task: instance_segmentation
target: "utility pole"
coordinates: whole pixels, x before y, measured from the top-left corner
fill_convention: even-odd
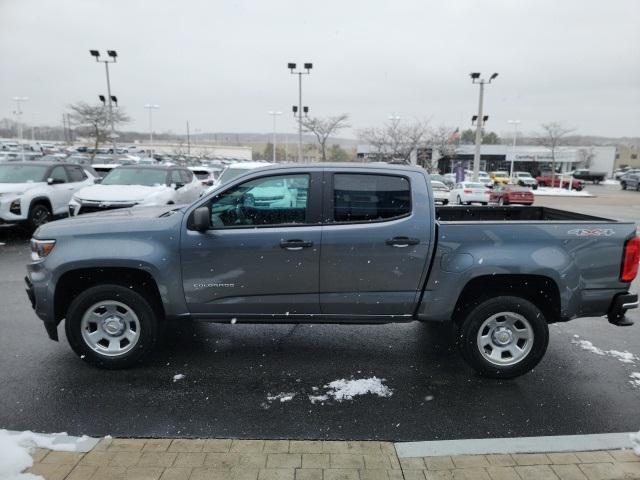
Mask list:
[[[190,136],[189,121],[186,122],[187,137],[187,141],[188,155],[190,155]]]
[[[21,104],[28,101],[30,99],[27,97],[17,97],[17,96],[13,98],[16,103],[16,109],[13,113],[16,115],[18,132],[19,144],[20,142],[21,160],[23,161],[25,160],[24,155],[23,134],[22,117],[23,112]]]
[[[514,161],[515,157],[516,147],[517,132],[518,126],[521,122],[520,120],[508,120],[507,124],[512,124],[514,127],[514,133],[512,147],[512,154],[510,166],[510,175],[512,184],[514,180]]]
[[[152,111],[159,108],[159,105],[153,104],[144,104],[144,108],[148,110],[149,135],[149,156],[153,157],[153,137],[152,116]]]
[[[308,107],[302,107],[302,75],[308,75],[313,67],[313,63],[303,63],[305,71],[294,71],[297,67],[296,63],[289,62],[287,68],[290,69],[290,73],[293,74],[298,75],[298,83],[299,91],[298,106],[293,108],[294,116],[297,117],[298,123],[298,162],[303,163],[302,136],[302,118],[303,110],[308,114]]]
[[[107,82],[108,104],[111,129],[111,136],[113,153],[114,157],[117,153],[116,134],[115,135],[114,120],[113,107],[112,103],[115,97],[113,97],[111,93],[109,71],[109,63],[116,63],[117,59],[117,52],[114,50],[107,50],[108,57],[112,60],[100,60],[100,54],[98,50],[90,50],[90,55],[96,58],[96,62],[101,62],[105,64],[106,78]]]
[[[483,106],[484,84],[490,84],[499,74],[494,72],[488,80],[480,78],[480,73],[474,72],[470,74],[473,84],[479,84],[480,89],[479,94],[478,115],[476,127],[474,160],[473,167],[473,180],[477,182],[479,173],[481,152],[482,135],[482,131],[484,123],[483,110]]]
[[[272,130],[273,139],[272,143],[273,147],[273,152],[272,159],[273,163],[276,163],[277,161],[276,149],[277,145],[276,130],[276,117],[282,114],[282,112],[280,111],[269,111],[268,114],[272,116],[273,122],[273,132]]]

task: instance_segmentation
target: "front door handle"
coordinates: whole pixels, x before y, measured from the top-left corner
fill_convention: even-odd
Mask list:
[[[406,247],[410,245],[415,245],[420,243],[420,239],[406,237],[402,236],[399,236],[386,240],[386,244],[390,246],[401,248]]]
[[[290,240],[280,240],[280,247],[292,251],[296,251],[301,250],[304,248],[308,248],[313,246],[313,241],[305,241],[297,239]]]

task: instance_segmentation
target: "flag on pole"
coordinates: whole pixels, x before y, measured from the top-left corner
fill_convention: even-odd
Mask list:
[[[459,127],[455,129],[455,130],[450,136],[448,140],[448,143],[451,144],[456,143],[460,138],[460,134]]]

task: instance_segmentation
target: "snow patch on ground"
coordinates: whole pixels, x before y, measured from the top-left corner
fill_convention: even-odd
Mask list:
[[[640,372],[633,372],[628,376],[632,379],[629,382],[631,385],[637,388],[640,388]]]
[[[310,401],[314,403],[331,399],[340,402],[347,400],[351,400],[356,396],[369,394],[376,395],[380,397],[388,397],[392,396],[393,392],[388,386],[384,385],[384,379],[380,379],[374,376],[369,378],[347,380],[343,379],[335,380],[324,386],[327,390],[323,395],[309,396]]]
[[[267,400],[270,402],[278,400],[278,401],[283,402],[291,401],[295,396],[296,394],[292,392],[293,393],[286,393],[282,392],[275,395],[267,395]]]
[[[612,186],[610,185],[616,186],[620,186],[620,182],[617,180],[609,179],[607,179],[600,182],[600,185],[607,185]]]
[[[593,345],[592,342],[585,340],[572,340],[571,343],[578,345],[584,350],[589,351],[595,354],[602,356],[609,356],[615,358],[621,362],[626,363],[633,364],[637,361],[640,361],[640,357],[628,351],[607,350],[603,350]],[[576,334],[573,338],[579,338]]]
[[[186,378],[186,375],[182,374],[177,374],[173,376],[173,382],[176,382],[185,378]]]
[[[630,438],[633,445],[634,453],[639,456],[640,456],[640,431],[638,432],[630,435]]]
[[[542,187],[538,187],[538,189],[532,190],[535,196],[560,196],[583,197],[592,197],[592,194],[585,190],[578,191],[574,190],[570,190],[562,188]]]
[[[45,480],[41,476],[21,472],[33,465],[33,460],[29,453],[35,448],[43,448],[60,451],[77,451],[77,445],[71,441],[68,443],[56,443],[53,436],[36,434],[30,431],[20,432],[10,432],[6,430],[0,430],[0,479],[5,480]],[[58,440],[60,435],[67,435],[65,434],[57,434]]]

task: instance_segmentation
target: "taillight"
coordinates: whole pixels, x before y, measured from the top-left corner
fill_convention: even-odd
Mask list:
[[[625,244],[620,277],[620,281],[625,282],[630,282],[634,280],[638,272],[638,268],[640,260],[640,237],[636,236],[637,237],[627,240]]]
[[[472,192],[472,190],[470,189],[464,189],[463,192],[467,194],[471,194]]]

